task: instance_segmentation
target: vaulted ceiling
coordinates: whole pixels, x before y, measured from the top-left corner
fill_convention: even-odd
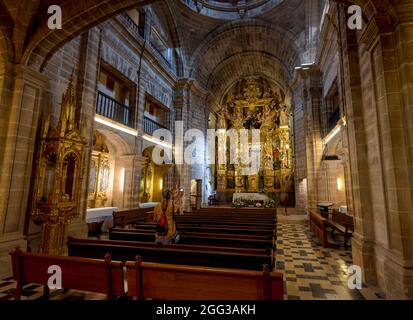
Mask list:
[[[209,91],[214,100],[218,101],[223,92],[241,78],[256,75],[260,75],[277,82],[284,87],[294,67],[300,64],[300,52],[305,51],[305,32],[306,28],[305,7],[302,0],[271,1],[272,7],[263,9],[261,14],[256,14],[251,18],[246,14],[242,18],[236,14],[234,19],[221,19],[190,8],[181,0],[175,0],[167,2],[174,19],[178,36],[180,40],[180,50],[185,66],[184,75],[197,80],[200,85]]]
[[[3,61],[12,61],[18,64],[30,64],[39,69],[55,51],[68,41],[88,29],[132,7],[157,2],[167,4],[174,21],[177,35],[180,41],[183,63],[186,68],[185,74],[199,75],[204,83],[213,83],[212,79],[220,77],[213,72],[225,68],[215,59],[210,71],[202,67],[197,70],[194,65],[202,65],[204,58],[216,55],[223,61],[239,54],[235,48],[238,41],[242,47],[249,47],[250,51],[261,51],[265,54],[280,60],[281,64],[288,67],[293,58],[269,47],[278,45],[273,39],[284,38],[282,43],[289,43],[292,51],[300,49],[304,39],[306,22],[305,7],[310,0],[252,0],[247,3],[262,5],[255,8],[250,7],[241,19],[223,19],[212,13],[198,12],[184,3],[192,0],[66,0],[0,0],[0,56]],[[368,19],[375,16],[392,20],[405,18],[412,0],[333,0],[348,3],[355,2],[363,7],[363,12]],[[61,5],[63,12],[63,30],[48,30],[47,25],[47,7],[51,5]],[[234,24],[238,24],[240,34],[246,32],[238,37],[229,35],[232,31],[228,30],[228,37],[232,39],[233,48],[214,45],[214,35],[222,45],[226,28],[230,29]],[[205,4],[210,3],[221,9],[226,6],[222,0],[202,0]],[[240,1],[230,0],[239,15]],[[260,27],[249,27],[248,23],[267,25]],[[271,31],[271,34],[262,34]],[[265,40],[271,43],[264,44]],[[245,29],[241,27],[245,23]]]

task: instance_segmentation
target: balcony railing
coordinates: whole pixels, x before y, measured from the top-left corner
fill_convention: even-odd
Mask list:
[[[134,127],[133,122],[133,113],[131,108],[119,102],[111,97],[107,95],[102,92],[98,91],[96,110],[96,113],[103,116],[113,120],[117,122],[133,128]]]
[[[333,130],[335,126],[336,126],[340,119],[340,109],[338,108],[336,108],[329,118],[327,124],[327,133],[328,133],[332,130]]]
[[[122,14],[129,26],[133,31],[137,33],[143,38],[145,37],[144,32],[144,28],[141,27],[125,12]]]
[[[144,120],[143,127],[145,133],[150,135],[154,134],[152,133],[158,129],[167,129],[167,127],[153,120],[146,116],[144,116]]]
[[[152,41],[149,41],[151,48],[153,48],[158,54],[170,69],[172,67],[171,63],[160,50]]]

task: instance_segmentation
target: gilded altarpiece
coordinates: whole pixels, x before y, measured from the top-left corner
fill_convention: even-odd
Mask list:
[[[291,111],[286,99],[286,94],[280,87],[262,78],[247,78],[238,82],[223,99],[222,107],[217,114],[217,129],[226,129],[219,131],[218,135],[226,135],[226,138],[219,137],[217,151],[218,156],[225,154],[226,163],[218,163],[216,172],[217,184],[217,191],[229,193],[234,192],[256,193],[260,192],[289,194],[292,200],[294,196],[294,187],[293,150],[291,140]],[[239,158],[240,148],[240,142],[236,145],[230,143],[228,133],[229,129],[235,129],[239,132],[243,129],[259,129],[260,143],[256,149],[250,142],[249,152],[259,152],[259,170],[254,174],[244,175],[242,170],[243,164],[231,161],[231,154]]]
[[[41,225],[41,238],[39,252],[50,254],[64,254],[67,248],[66,244],[68,227],[69,222],[80,215],[81,188],[85,171],[85,150],[86,144],[76,124],[76,105],[75,90],[71,79],[67,90],[62,99],[61,112],[57,127],[53,129],[50,125],[50,115],[43,125],[38,156],[36,166],[35,186],[34,190],[32,218],[35,223]]]
[[[104,207],[108,199],[107,193],[109,188],[110,176],[109,153],[108,147],[105,143],[104,138],[97,130],[94,133],[93,147],[89,173],[88,204],[88,208],[97,208]]]

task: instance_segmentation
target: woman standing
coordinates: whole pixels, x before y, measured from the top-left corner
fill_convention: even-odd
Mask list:
[[[177,234],[176,226],[174,216],[179,210],[179,206],[171,199],[171,193],[168,189],[162,193],[162,198],[161,202],[156,205],[154,212],[154,219],[156,223],[156,232],[155,243],[169,243],[176,242]]]

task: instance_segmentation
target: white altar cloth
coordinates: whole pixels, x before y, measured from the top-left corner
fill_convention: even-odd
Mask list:
[[[158,203],[159,202],[147,202],[145,203],[141,203],[139,204],[139,208],[155,208]]]
[[[239,199],[245,200],[264,201],[268,201],[269,199],[267,195],[259,193],[234,193],[233,196],[233,202],[234,202]]]
[[[86,222],[89,223],[94,223],[103,222],[101,230],[104,232],[108,231],[109,228],[113,227],[113,215],[112,217],[113,212],[119,211],[117,207],[104,207],[102,208],[97,208],[87,209],[86,218]]]

